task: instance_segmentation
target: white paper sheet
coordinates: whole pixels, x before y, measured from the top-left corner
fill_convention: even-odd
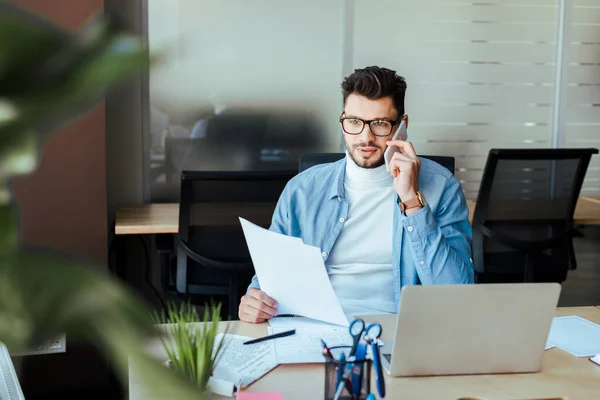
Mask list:
[[[272,232],[256,225],[240,217],[241,223],[258,279],[262,290],[277,301],[279,314],[293,314],[328,322],[347,327],[349,323],[334,292],[323,261],[320,249],[316,247],[304,244],[296,238]]]
[[[322,363],[326,360],[323,355],[323,348],[321,340],[324,340],[329,348],[342,345],[347,346],[352,346],[352,338],[349,333],[347,328],[338,326],[328,325],[326,329],[322,330],[307,328],[296,328],[296,334],[291,336],[275,339],[275,350],[277,361],[281,364],[316,363]],[[288,328],[276,327],[268,327],[269,334],[279,333],[288,330]]]
[[[230,334],[219,334],[215,343],[215,348],[224,336],[224,342],[223,347],[214,369],[213,374],[215,378],[231,382],[243,389],[267,373],[278,365],[273,340],[258,343],[250,345],[243,345],[244,342],[253,338]]]
[[[590,361],[591,361],[600,366],[600,354],[599,354],[595,356],[591,358],[590,357]]]
[[[600,353],[600,325],[594,323],[583,318],[574,316],[554,317],[550,330],[548,340],[557,347],[570,353],[577,357],[589,357]]]

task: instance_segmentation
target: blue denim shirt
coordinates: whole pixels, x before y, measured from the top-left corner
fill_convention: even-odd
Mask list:
[[[419,179],[419,190],[425,195],[428,205],[409,216],[404,216],[398,206],[394,208],[393,215],[394,221],[392,259],[395,301],[398,306],[402,286],[415,285],[474,283],[474,271],[471,255],[471,244],[472,230],[468,218],[468,207],[458,180],[445,168],[430,160],[422,158]],[[270,230],[287,235],[301,238],[305,244],[320,247],[325,262],[344,224],[339,220],[348,216],[348,203],[345,199],[344,182],[346,158],[339,161],[315,166],[304,171],[289,181],[279,200],[274,213]],[[249,287],[260,287],[255,275]],[[395,194],[398,203],[399,197]]]

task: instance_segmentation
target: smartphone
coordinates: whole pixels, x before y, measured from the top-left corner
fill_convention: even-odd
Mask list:
[[[406,124],[404,120],[402,120],[398,128],[393,136],[391,140],[396,140],[398,139],[407,140],[407,133]],[[389,164],[395,152],[399,151],[399,148],[396,146],[388,146],[384,153],[384,158],[386,170],[389,172]]]

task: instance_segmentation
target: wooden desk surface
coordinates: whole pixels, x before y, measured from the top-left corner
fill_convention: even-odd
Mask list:
[[[121,207],[117,209],[116,214],[115,232],[117,235],[126,234],[145,234],[174,233],[178,233],[179,205],[176,203],[168,204],[149,204]]]
[[[574,215],[574,223],[580,225],[600,225],[600,198],[580,197],[577,204]],[[469,211],[469,220],[472,221],[475,207],[475,200],[467,200]]]
[[[119,235],[128,234],[145,234],[178,233],[179,208],[177,203],[169,204],[151,204],[121,207],[117,209],[116,216],[115,233]],[[576,224],[587,225],[600,225],[600,198],[581,197],[577,205],[574,218]],[[232,205],[223,205],[215,204],[206,207],[207,212],[204,216],[209,222],[218,218],[229,210]],[[268,212],[262,213],[254,209],[246,210],[252,222],[262,223],[268,222],[272,208],[264,207]],[[472,221],[475,200],[468,200],[469,214],[469,220]],[[239,209],[245,206],[239,205],[236,212],[240,214],[245,211]],[[255,221],[254,215],[262,221]]]
[[[478,397],[491,400],[530,399],[550,398],[564,396],[571,400],[599,398],[600,389],[600,367],[585,358],[577,358],[559,349],[555,348],[545,352],[543,359],[541,372],[526,374],[509,374],[395,378],[385,375],[387,393],[385,398],[394,399],[417,399],[454,400],[464,397]],[[259,392],[270,391],[282,392],[284,400],[305,399],[323,399],[324,381],[322,364],[307,364],[303,365],[280,365],[246,389]],[[586,307],[558,308],[557,315],[577,315],[600,324],[600,308]],[[256,337],[266,334],[267,324],[253,325],[233,321],[230,332],[242,335]],[[130,385],[130,400],[141,399],[142,384],[134,381]],[[161,360],[167,360],[160,343],[154,343],[149,350]],[[384,327],[384,332],[392,328],[386,328],[395,318],[385,318],[380,321]]]
[[[118,209],[116,215],[115,234],[145,234],[178,233],[179,206],[176,202],[168,204],[152,204],[124,207]],[[208,226],[214,225],[223,226],[239,226],[239,215],[256,224],[267,227],[270,225],[275,205],[271,203],[241,203],[237,204],[227,203],[202,203],[201,207],[192,207],[190,219],[197,225]]]

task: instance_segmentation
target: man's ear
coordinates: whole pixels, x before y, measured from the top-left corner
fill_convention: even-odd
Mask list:
[[[407,114],[404,114],[401,120],[405,122],[405,125],[407,129],[408,127],[408,122],[409,118]]]

